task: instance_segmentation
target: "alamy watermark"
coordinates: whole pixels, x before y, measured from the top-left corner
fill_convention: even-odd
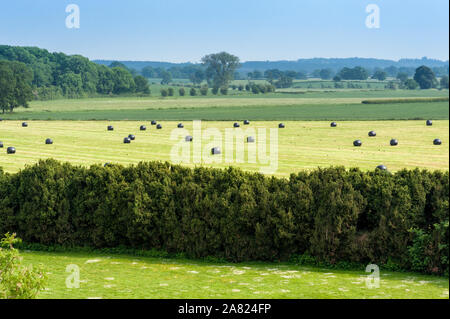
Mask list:
[[[202,129],[202,122],[198,120],[193,121],[193,129],[192,134],[187,129],[179,128],[172,130],[170,139],[175,142],[171,150],[171,161],[176,164],[184,163],[203,164],[224,163],[229,164],[234,163],[243,164],[241,163],[256,164],[260,166],[260,172],[266,174],[274,174],[278,168],[278,129],[274,128],[258,128],[246,127],[245,129],[240,127],[226,128],[224,132],[217,128],[210,128]],[[245,157],[245,148],[247,148],[247,157]],[[216,154],[211,154],[214,148]]]
[[[65,12],[69,14],[66,18],[65,23],[66,27],[69,29],[79,29],[80,27],[80,9],[78,5],[74,4],[70,4],[66,6]]]
[[[366,8],[366,13],[370,14],[366,17],[365,26],[370,29],[376,28],[376,29],[380,28],[380,9],[378,5],[374,4],[368,4]]]
[[[378,266],[374,264],[370,264],[366,266],[366,270],[365,271],[370,274],[366,276],[366,287],[369,289],[380,288],[380,271]]]
[[[76,288],[80,288],[80,269],[78,265],[74,264],[71,264],[66,267],[66,273],[70,273],[66,278],[66,288],[71,289]]]

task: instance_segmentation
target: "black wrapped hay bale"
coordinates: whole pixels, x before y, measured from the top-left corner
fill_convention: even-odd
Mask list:
[[[28,123],[27,122],[23,122],[22,125],[22,127],[28,127]]]
[[[114,127],[110,125],[108,126],[107,127],[108,132],[109,131],[113,131],[114,129]]]
[[[179,128],[184,128],[184,125],[181,123],[180,123],[176,126]]]
[[[45,141],[45,144],[49,145],[53,144],[53,140],[51,138],[47,138]]]
[[[368,134],[369,137],[375,137],[376,136],[376,132],[374,131],[370,131]]]
[[[162,125],[161,124],[157,124],[156,128],[158,129],[162,129]]]
[[[16,152],[16,151],[15,147],[8,147],[7,150],[7,154],[15,154]]]
[[[3,148],[4,146],[3,142],[0,141],[0,148]]]
[[[129,134],[128,138],[131,140],[135,140],[135,135],[131,134]]]
[[[432,126],[433,124],[432,120],[427,120],[426,123],[427,126]]]
[[[141,131],[145,131],[146,130],[146,126],[145,125],[141,125],[140,128]]]
[[[104,167],[107,167],[112,165],[108,162],[104,164]]]
[[[285,124],[281,123],[277,126],[280,128],[285,128]]]
[[[185,139],[186,142],[192,142],[193,141],[193,137],[191,136],[186,136]]]
[[[250,136],[248,137],[247,138],[247,143],[254,143],[255,142],[255,138],[251,136]]]
[[[239,123],[235,123],[234,122],[233,127],[236,128],[240,127]]]
[[[249,120],[244,120],[243,124],[244,122],[244,125],[249,125],[250,124]]]
[[[384,171],[387,171],[387,167],[384,165],[378,165],[376,168],[376,169]]]
[[[396,139],[391,139],[390,144],[392,146],[397,146],[398,144],[398,140]]]
[[[353,143],[354,146],[357,147],[363,146],[362,145],[362,141],[360,140],[355,140]]]
[[[443,142],[439,139],[435,139],[433,142],[434,145],[441,145],[442,143]]]
[[[156,125],[157,123],[154,119],[152,122],[151,120],[151,125]]]
[[[212,155],[216,155],[221,154],[221,149],[219,147],[215,147],[211,149],[211,153]]]
[[[131,139],[129,137],[125,137],[123,141],[123,143],[128,144],[132,143],[131,142]]]
[[[335,122],[331,122],[330,126],[333,127],[337,127],[337,123]]]

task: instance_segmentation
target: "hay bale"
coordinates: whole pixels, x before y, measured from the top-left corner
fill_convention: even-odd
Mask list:
[[[243,123],[245,125],[249,125],[250,124],[249,120],[244,120]]]
[[[107,167],[112,165],[108,162],[104,164],[104,167]]]
[[[436,145],[441,145],[442,143],[443,142],[439,139],[434,139],[433,144]]]
[[[426,123],[427,126],[432,126],[433,124],[432,120],[427,120]]]
[[[281,128],[285,128],[285,124],[281,123],[279,123],[278,127]]]
[[[337,127],[337,123],[335,122],[331,122],[330,126],[333,127]]]
[[[3,142],[0,141],[0,148],[3,148],[4,146]]]
[[[240,127],[239,123],[234,123],[233,126],[235,128],[239,128]]]
[[[180,123],[176,126],[179,128],[184,128],[184,125],[181,123]]]
[[[129,137],[125,137],[123,141],[123,143],[128,144],[132,143],[131,142],[131,139]]]
[[[145,131],[146,130],[146,126],[145,125],[141,125],[140,128],[141,131]]]
[[[128,138],[131,140],[135,140],[135,135],[131,134],[129,134]]]
[[[27,122],[23,122],[22,125],[22,127],[28,127],[28,123]]]
[[[360,140],[355,140],[353,143],[354,146],[357,147],[363,146],[362,145],[362,141]]]
[[[374,131],[370,131],[368,134],[369,137],[375,137],[376,136],[376,132]]]
[[[16,151],[15,147],[8,147],[7,150],[7,154],[15,154],[16,152]]]
[[[215,147],[211,149],[211,153],[212,155],[216,155],[221,154],[221,149],[219,147]]]
[[[45,141],[45,144],[49,145],[53,144],[53,140],[49,138],[48,137]]]
[[[160,124],[159,124],[155,127],[158,129],[162,129],[162,125]]]
[[[151,125],[155,125],[158,123],[154,120],[152,120],[151,123]]]
[[[376,168],[376,169],[384,171],[387,171],[387,167],[384,165],[378,165]]]
[[[191,136],[186,136],[185,139],[186,142],[192,142],[193,141],[193,137]]]
[[[113,131],[114,129],[114,127],[110,125],[108,126],[107,127],[108,132],[109,131]]]
[[[397,146],[398,144],[398,140],[396,139],[391,139],[390,144],[392,146]]]
[[[254,143],[255,142],[255,138],[251,136],[248,136],[247,139],[247,143]]]

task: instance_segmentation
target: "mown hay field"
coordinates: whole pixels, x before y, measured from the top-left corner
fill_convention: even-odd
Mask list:
[[[433,121],[433,126],[426,126],[424,121],[338,121],[338,127],[332,128],[329,121],[285,121],[286,128],[278,129],[278,121],[267,121],[251,122],[249,126],[241,125],[241,129],[255,129],[255,136],[258,128],[265,129],[267,136],[267,155],[269,155],[271,128],[278,132],[278,162],[273,164],[277,166],[274,176],[287,176],[293,172],[331,166],[359,167],[363,170],[373,170],[377,165],[384,164],[391,172],[406,168],[411,169],[416,168],[436,170],[449,170],[449,120]],[[6,172],[16,172],[27,165],[35,163],[40,159],[51,158],[79,165],[84,165],[112,163],[128,165],[144,161],[172,161],[171,152],[175,145],[187,135],[193,135],[193,121],[184,121],[184,130],[177,128],[178,122],[161,121],[163,129],[159,130],[146,121],[28,121],[28,127],[21,127],[21,121],[0,121],[0,140],[5,145],[0,150],[0,165]],[[204,165],[217,167],[238,166],[244,169],[257,172],[269,164],[263,164],[258,155],[256,163],[248,163],[248,146],[245,142],[244,163],[225,163],[225,129],[233,127],[233,121],[202,121],[202,132],[209,128],[216,128],[222,136],[222,143],[215,143],[223,149],[223,154],[213,157],[221,163],[205,164],[193,164],[193,143],[189,143],[190,161],[186,166]],[[137,139],[129,144],[123,144],[123,138],[133,133]],[[201,149],[207,153],[211,140],[203,138]],[[17,150],[16,154],[6,154],[6,148],[13,145]],[[354,147],[352,142],[357,139],[362,140],[362,147]],[[398,139],[399,146],[389,146],[392,138]],[[435,138],[441,139],[443,144],[439,146],[432,145]],[[370,130],[377,132],[377,137],[367,137]],[[52,138],[55,144],[45,145],[46,138]],[[147,125],[147,131],[139,131],[140,125]],[[107,131],[107,125],[114,125],[114,131]],[[202,160],[211,160],[211,155],[206,155]],[[177,136],[171,139],[172,134]]]

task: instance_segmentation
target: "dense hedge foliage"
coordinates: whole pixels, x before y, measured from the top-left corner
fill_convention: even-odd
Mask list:
[[[450,98],[446,97],[420,97],[418,98],[398,98],[378,99],[364,100],[363,99],[362,104],[381,104],[400,103],[414,103],[435,102],[448,102]]]
[[[394,264],[404,269],[434,273],[448,273],[449,172],[405,170],[392,174],[380,171],[362,172],[358,169],[330,168],[295,174],[288,179],[270,177],[233,168],[223,170],[207,168],[191,169],[166,163],[153,162],[127,167],[117,165],[82,167],[46,160],[12,175],[0,172],[0,233],[15,232],[26,242],[48,245],[86,246],[98,248],[123,246],[138,249],[155,249],[197,258],[208,256],[236,261],[251,260],[287,260],[294,255],[308,255],[332,264],[343,261],[363,263]]]

